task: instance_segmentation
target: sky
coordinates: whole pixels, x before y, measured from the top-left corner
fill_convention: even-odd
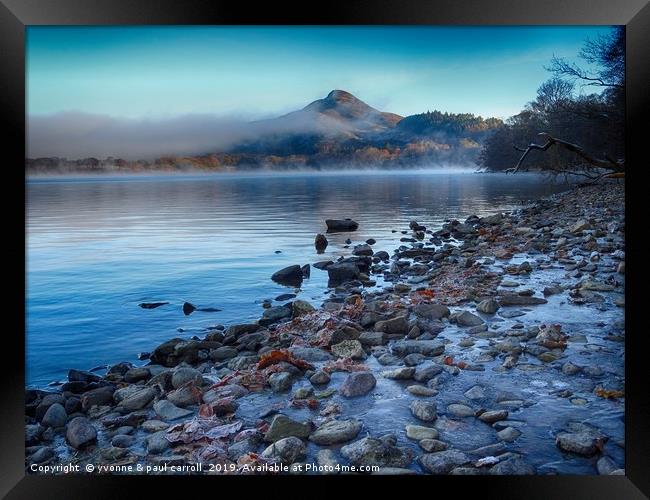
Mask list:
[[[426,27],[418,26],[360,27],[237,27],[233,26],[105,27],[31,27],[27,27],[27,110],[29,121],[43,119],[52,128],[54,117],[80,117],[101,128],[106,121],[127,120],[130,125],[184,119],[194,115],[249,120],[272,117],[301,108],[335,89],[347,90],[373,107],[405,116],[430,110],[468,113],[505,118],[519,112],[526,103],[533,99],[540,84],[551,76],[544,68],[553,55],[574,60],[586,39],[608,31],[609,27]],[[62,122],[62,128],[80,128],[79,123]]]

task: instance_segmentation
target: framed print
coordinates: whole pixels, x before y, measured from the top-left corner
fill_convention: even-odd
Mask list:
[[[500,498],[644,498],[648,493],[648,401],[644,382],[641,313],[644,281],[639,275],[643,234],[637,204],[644,150],[641,136],[647,108],[649,7],[646,2],[475,2],[346,2],[311,11],[272,4],[257,8],[228,2],[2,1],[3,111],[6,125],[8,213],[19,249],[8,255],[15,280],[9,288],[12,346],[6,350],[2,493],[9,498],[119,496],[137,479],[165,489],[169,477],[206,481],[283,481],[313,489],[312,481],[409,481],[475,488]],[[14,204],[25,202],[23,219]]]

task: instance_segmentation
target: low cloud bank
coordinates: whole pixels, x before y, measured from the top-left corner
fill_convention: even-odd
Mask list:
[[[150,159],[166,155],[181,155],[200,154],[224,149],[242,140],[249,138],[254,133],[248,123],[239,119],[209,115],[188,115],[165,119],[140,119],[118,118],[102,115],[73,112],[64,112],[50,115],[29,116],[28,120],[27,139],[27,153],[30,158],[55,156],[73,159],[88,157],[104,158],[110,156],[128,159]]]

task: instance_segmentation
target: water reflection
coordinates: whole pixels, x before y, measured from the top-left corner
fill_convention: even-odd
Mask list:
[[[237,176],[38,181],[27,184],[27,383],[42,384],[64,376],[69,367],[87,369],[100,364],[128,360],[136,363],[137,352],[147,351],[175,335],[192,336],[208,325],[257,319],[261,313],[260,301],[291,290],[270,280],[272,272],[291,264],[305,264],[349,254],[344,241],[350,236],[355,244],[372,237],[377,240],[374,249],[391,251],[399,245],[400,232],[413,218],[434,229],[450,218],[462,218],[515,208],[523,202],[563,189],[562,185],[550,185],[534,175],[483,175],[415,173],[316,174],[265,176]],[[325,219],[350,217],[361,224],[357,232],[328,234],[329,246],[320,256],[314,248],[314,235],[325,232]],[[311,278],[303,282],[299,297],[319,304],[326,286],[327,274],[312,268]],[[220,312],[196,312],[185,318],[180,307],[185,300],[203,307],[218,307]],[[148,301],[167,301],[171,304],[152,310],[142,310],[136,304]]]

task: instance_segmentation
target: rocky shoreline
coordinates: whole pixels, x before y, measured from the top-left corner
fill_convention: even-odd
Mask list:
[[[122,362],[100,373],[72,370],[58,391],[26,390],[26,472],[64,474],[56,465],[69,464],[94,473],[317,474],[624,474],[624,301],[625,245],[624,185],[614,181],[595,185],[577,187],[514,212],[447,222],[438,232],[427,228],[426,221],[413,221],[393,254],[373,248],[373,241],[358,242],[340,262],[315,262],[313,268],[329,274],[331,293],[319,309],[299,298],[279,307],[268,304],[258,322],[216,328],[199,337],[170,339],[153,350],[145,367]],[[284,272],[295,286],[310,269],[307,265]]]

